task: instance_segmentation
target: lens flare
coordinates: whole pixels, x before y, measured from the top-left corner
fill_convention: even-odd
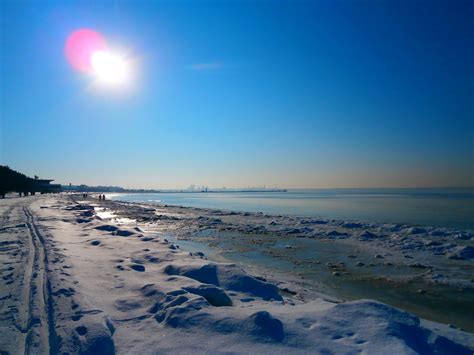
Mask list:
[[[73,68],[85,74],[94,79],[93,85],[122,88],[129,83],[131,68],[131,61],[126,58],[119,52],[112,50],[108,45],[104,37],[99,33],[90,29],[83,28],[73,32],[66,40],[65,49],[65,54],[67,59]]]
[[[103,51],[107,49],[107,45],[103,36],[99,33],[90,29],[79,29],[71,34],[67,39],[65,46],[65,55],[72,67],[79,71],[86,72],[93,70],[91,60],[92,54],[99,51]]]

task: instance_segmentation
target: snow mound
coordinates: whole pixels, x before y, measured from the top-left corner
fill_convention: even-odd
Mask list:
[[[211,263],[200,266],[181,265],[171,264],[165,268],[164,272],[170,275],[176,275],[185,276],[203,283],[218,286],[226,290],[246,293],[256,297],[259,297],[265,300],[269,300],[282,301],[283,299],[278,292],[278,288],[274,285],[260,280],[247,274],[244,270],[233,264],[216,264]]]
[[[376,234],[366,230],[367,231],[365,231],[359,235],[358,239],[364,241],[369,241],[375,239],[380,238],[380,236]]]
[[[115,354],[114,343],[110,331],[106,325],[94,322],[90,322],[75,328],[79,342],[80,353],[87,354]]]
[[[465,247],[460,247],[454,252],[448,255],[450,259],[463,260],[470,260],[474,259],[474,247],[472,246],[463,246]]]
[[[370,339],[369,349],[379,353],[384,353],[388,351],[395,353],[444,354],[471,354],[471,350],[421,326],[419,318],[409,313],[379,302],[371,300],[361,300],[352,302],[341,303],[332,308],[323,318],[321,322],[329,328],[343,328],[345,332],[357,333],[365,339]]]
[[[187,291],[190,293],[198,295],[203,297],[212,305],[217,307],[226,306],[232,306],[232,301],[228,295],[221,289],[213,285],[202,284],[194,288],[193,286],[183,287],[183,290]]]
[[[132,230],[122,229],[117,229],[114,233],[114,234],[119,236],[126,237],[130,236],[137,233]]]
[[[70,319],[71,314],[61,314],[61,322],[65,322],[69,325],[66,327],[57,327],[53,337],[56,343],[50,353],[95,354],[103,354],[107,355],[115,354],[115,346],[113,337],[114,329],[110,321],[100,310],[88,311],[80,310],[79,308]],[[70,300],[64,300],[64,306]],[[56,302],[55,307],[60,306]],[[72,304],[78,305],[73,302]],[[61,308],[66,311],[62,306]],[[66,320],[68,318],[71,320]]]
[[[113,225],[101,225],[94,228],[101,231],[115,232],[119,228]]]
[[[246,326],[250,329],[250,333],[257,338],[262,342],[271,341],[281,342],[284,339],[285,335],[283,328],[283,323],[278,319],[272,316],[269,312],[265,311],[260,311],[251,315],[244,326]]]

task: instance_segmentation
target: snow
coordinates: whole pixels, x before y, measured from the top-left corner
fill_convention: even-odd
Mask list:
[[[26,248],[21,241],[28,236],[23,209],[29,209],[33,217],[28,222],[44,242],[47,258],[42,268],[47,271],[48,306],[44,309],[49,318],[49,345],[54,353],[176,353],[322,353],[413,354],[418,353],[471,354],[474,347],[474,334],[423,320],[412,314],[373,300],[361,300],[349,302],[329,301],[318,297],[308,301],[282,295],[278,286],[260,276],[251,274],[236,264],[208,260],[202,252],[190,252],[167,240],[166,235],[142,225],[124,227],[90,214],[92,202],[77,201],[77,197],[62,196],[36,196],[31,198],[1,200],[0,207],[4,217],[0,230],[2,247]],[[2,250],[0,256],[3,274],[11,264],[13,284],[1,283],[0,302],[9,302],[11,312],[26,306],[16,297],[5,298],[22,279],[23,254],[12,255],[10,249]],[[360,233],[356,224],[344,225],[340,231],[332,223],[306,222],[300,224],[327,226],[327,233],[321,233],[323,238],[360,237],[370,240],[377,239],[372,232]],[[21,340],[16,329],[11,323],[15,315],[0,319],[0,350],[12,352]],[[268,218],[269,224],[252,224],[253,215],[233,215],[233,217],[246,217],[246,223],[237,226],[258,231],[272,227],[281,232],[292,233],[285,217],[260,216],[258,220]],[[221,228],[232,228],[231,224],[223,217],[196,219],[193,223]],[[170,223],[169,219],[159,217],[162,213],[143,209],[141,218],[149,223]],[[464,258],[472,253],[471,249],[453,247]],[[315,235],[311,227],[294,228],[300,233]],[[186,217],[174,215],[175,221]],[[403,233],[420,234],[403,229]]]

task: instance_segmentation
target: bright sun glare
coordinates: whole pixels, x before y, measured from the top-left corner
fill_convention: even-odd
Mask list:
[[[92,69],[94,74],[100,83],[114,85],[120,85],[126,83],[129,75],[129,67],[125,59],[119,55],[110,51],[103,50],[92,52],[90,60]]]
[[[85,74],[94,79],[94,83],[111,88],[122,88],[131,84],[132,76],[132,70],[130,58],[126,57],[119,52],[112,50],[109,46],[104,36],[100,33],[91,29],[83,28],[75,31],[68,36],[65,45],[65,54],[67,59],[73,68]]]

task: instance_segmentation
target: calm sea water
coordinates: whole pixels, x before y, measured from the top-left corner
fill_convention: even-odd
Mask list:
[[[112,199],[133,202],[160,203],[193,207],[213,208],[226,210],[323,217],[328,218],[358,220],[368,222],[389,222],[436,226],[474,230],[474,188],[468,189],[329,189],[289,190],[285,192],[249,192],[179,193],[125,194],[110,195]]]

